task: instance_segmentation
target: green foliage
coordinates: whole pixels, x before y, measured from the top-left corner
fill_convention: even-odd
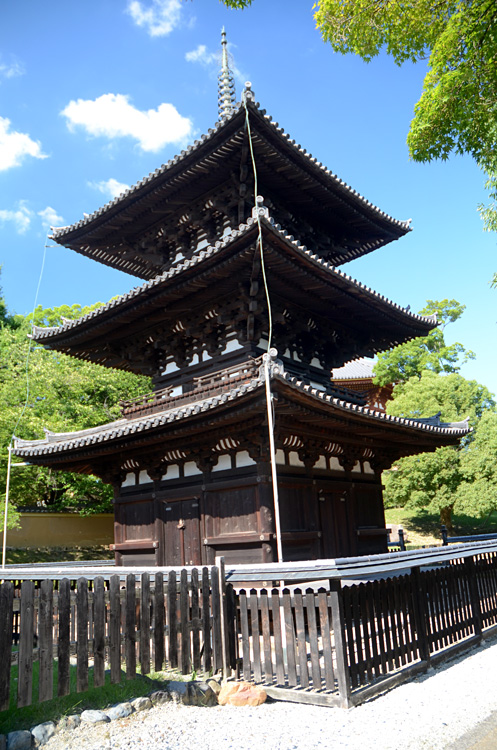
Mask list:
[[[44,427],[56,432],[68,432],[89,428],[120,417],[119,400],[133,398],[150,390],[150,380],[129,373],[112,370],[67,356],[32,343],[29,337],[31,315],[26,318],[17,315],[17,327],[0,327],[0,448],[5,457],[12,434],[25,439],[42,438]],[[100,512],[111,508],[112,490],[98,478],[87,475],[53,471],[39,467],[19,468],[13,467],[11,480],[11,501],[18,506],[43,505],[55,509],[72,508],[84,513]],[[35,312],[35,321],[57,326],[64,318],[75,318],[91,309],[75,305],[43,310],[40,306]],[[6,459],[0,471],[0,486],[5,486]],[[26,397],[26,386],[30,386]]]
[[[497,172],[497,159],[495,151],[497,127],[497,79],[495,63],[497,52],[497,9],[494,0],[446,0],[436,3],[425,0],[414,0],[408,4],[395,0],[319,0],[315,14],[315,19],[325,41],[329,42],[334,50],[343,54],[352,52],[368,62],[383,49],[400,65],[407,60],[415,62],[430,57],[421,97],[415,107],[415,115],[407,138],[410,154],[414,160],[424,162],[439,158],[447,159],[451,153],[470,154],[487,174],[490,182],[491,198],[495,198],[495,176]],[[488,229],[497,227],[496,204],[480,209]]]
[[[396,385],[393,392],[393,400],[387,403],[387,413],[397,416],[420,418],[429,417],[439,413],[441,421],[450,422],[470,418],[470,423],[474,426],[485,410],[492,409],[495,405],[492,395],[486,387],[473,380],[467,380],[457,373],[441,376],[430,370],[425,370],[420,377],[414,376],[407,381]]]
[[[419,378],[415,376],[395,387],[392,401],[387,404],[387,412],[393,415],[418,418],[428,417],[440,412],[441,421],[458,421],[468,416],[475,431],[463,443],[462,449],[455,447],[442,447],[431,453],[425,453],[400,459],[392,469],[384,473],[385,503],[391,507],[403,506],[440,512],[441,520],[450,529],[452,525],[451,517],[454,509],[482,516],[497,507],[497,473],[493,494],[487,490],[487,495],[483,496],[484,484],[478,480],[483,475],[483,466],[491,470],[497,456],[497,416],[492,395],[484,385],[465,379],[457,373],[443,375],[427,370]],[[492,455],[493,445],[489,434],[493,429],[496,447]]]
[[[449,345],[445,341],[445,330],[447,325],[456,321],[464,312],[465,306],[454,300],[445,299],[441,301],[429,300],[419,314],[428,316],[436,313],[439,326],[424,337],[417,338],[400,345],[389,351],[379,355],[374,369],[375,377],[375,383],[382,385],[398,382],[404,382],[415,376],[420,377],[422,372],[427,370],[437,373],[451,373],[458,372],[460,368],[467,360],[475,358],[474,352],[465,349],[459,342]]]
[[[456,507],[475,514],[487,515],[497,508],[497,413],[493,411],[486,411],[482,416],[477,429],[474,440],[463,450],[460,456],[462,479],[457,492]]]

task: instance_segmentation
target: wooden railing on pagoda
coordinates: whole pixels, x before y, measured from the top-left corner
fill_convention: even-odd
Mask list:
[[[172,395],[174,388],[170,387],[148,393],[136,399],[120,402],[122,415],[131,418],[161,411],[168,407],[191,403],[230,391],[238,385],[249,382],[258,377],[260,367],[262,362],[262,358],[255,358],[222,370],[199,377],[193,379],[193,387],[190,391],[177,395]]]

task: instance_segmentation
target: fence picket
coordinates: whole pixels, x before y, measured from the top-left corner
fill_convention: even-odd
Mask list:
[[[146,675],[150,673],[150,581],[150,574],[147,572],[143,572],[141,578],[140,605],[140,666],[142,675]]]
[[[273,684],[272,648],[271,643],[271,631],[268,599],[267,590],[262,589],[260,593],[260,605],[262,632],[264,659],[264,664],[265,684]]]
[[[94,661],[93,674],[93,682],[95,688],[105,684],[105,615],[106,611],[105,602],[105,589],[104,580],[101,576],[94,579],[93,602],[93,627],[94,631],[93,640],[93,657]]]
[[[88,625],[89,621],[88,600],[88,587],[86,579],[80,577],[77,581],[77,586],[76,599],[77,603],[76,607],[77,617],[77,641],[76,645],[77,665],[77,692],[84,692],[88,690]]]
[[[13,614],[14,587],[13,582],[8,581],[0,584],[0,712],[9,709],[10,699],[11,657],[12,650],[13,630],[14,619]]]
[[[125,650],[126,676],[128,680],[135,678],[136,674],[136,581],[134,573],[129,573],[126,578],[125,618]]]
[[[283,647],[282,640],[280,599],[278,589],[273,589],[271,593],[271,607],[273,623],[273,631],[275,655],[276,675],[276,683],[282,687],[285,683],[285,671]]]
[[[38,640],[39,650],[39,702],[50,700],[53,696],[53,585],[51,580],[44,580],[41,584],[39,594]]]
[[[193,670],[197,672],[201,670],[200,643],[200,633],[201,625],[200,620],[199,597],[199,583],[198,568],[193,568],[191,575],[191,611],[192,633],[192,660]]]
[[[296,654],[296,638],[290,591],[285,588],[282,593],[285,629],[285,638],[287,657],[287,670],[289,687],[293,687],[297,685]]]
[[[210,595],[209,571],[207,567],[203,567],[202,572],[202,629],[203,651],[203,670],[206,675],[210,673],[212,665],[212,653],[211,630]]]
[[[189,674],[190,670],[190,655],[189,602],[188,581],[187,572],[184,568],[180,574],[180,634],[181,638],[180,661],[180,669],[183,674]]]
[[[110,609],[109,616],[109,654],[111,677],[111,683],[119,683],[121,675],[121,612],[120,589],[120,580],[118,575],[114,575],[110,577],[109,586]]]
[[[167,602],[168,641],[168,659],[170,667],[174,669],[178,667],[177,618],[177,580],[175,571],[170,571],[168,579]]]
[[[154,667],[157,672],[161,671],[164,667],[165,652],[164,648],[165,640],[165,620],[164,597],[164,580],[162,571],[155,574],[155,581],[153,605],[154,629],[153,639],[154,645]]]

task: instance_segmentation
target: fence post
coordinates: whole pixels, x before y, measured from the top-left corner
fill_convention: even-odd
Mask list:
[[[402,551],[406,551],[404,531],[402,527],[399,527],[398,532],[400,550]]]
[[[13,626],[13,611],[14,589],[13,582],[10,581],[0,584],[0,712],[9,709],[10,695],[11,665]]]
[[[445,525],[441,525],[442,547],[443,546],[447,546],[448,544],[448,536],[447,529]]]
[[[414,567],[411,573],[413,584],[413,600],[415,623],[416,630],[418,638],[418,648],[420,660],[425,662],[429,665],[431,657],[428,635],[426,601],[426,592],[424,588],[420,568]]]
[[[480,642],[482,639],[482,615],[478,584],[476,564],[475,563],[474,557],[468,557],[464,559],[464,564],[467,574],[469,586],[469,591],[475,636]]]
[[[226,591],[225,568],[225,561],[224,557],[215,557],[215,563],[218,568],[219,582],[220,615],[221,633],[222,657],[223,679],[228,679],[231,675],[229,652],[228,624],[227,611]]]
[[[336,671],[341,707],[346,708],[352,707],[350,674],[346,641],[342,592],[340,580],[332,580],[330,582],[330,596],[332,619],[332,625],[334,633],[335,642],[336,664],[337,668]]]

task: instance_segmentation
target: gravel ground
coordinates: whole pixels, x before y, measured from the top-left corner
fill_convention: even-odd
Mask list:
[[[407,683],[372,701],[350,710],[280,702],[267,703],[257,708],[220,707],[202,708],[169,703],[104,725],[84,725],[72,732],[57,733],[44,747],[48,750],[66,750],[70,748],[89,750],[192,750],[197,747],[203,750],[291,750],[298,748],[330,750],[369,750],[377,746],[384,750],[393,750],[399,748],[441,750],[457,745],[457,741],[497,709],[497,639],[494,638],[471,652]]]

